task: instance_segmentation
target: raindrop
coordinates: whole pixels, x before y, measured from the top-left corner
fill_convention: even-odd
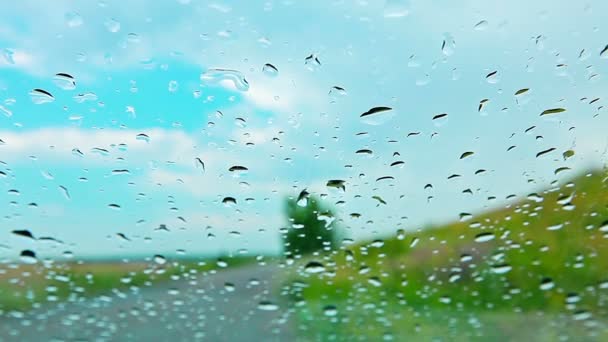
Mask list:
[[[267,63],[262,67],[262,69],[263,73],[268,76],[272,77],[276,77],[278,74],[278,70],[274,65]]]
[[[573,320],[578,321],[586,320],[592,317],[592,314],[588,311],[584,310],[580,310],[573,313]]]
[[[474,152],[470,151],[468,151],[461,154],[460,159],[463,159],[471,156],[474,155]]]
[[[230,82],[236,89],[241,91],[245,91],[249,90],[249,84],[241,72],[235,70],[216,68],[211,68],[206,71],[200,76],[200,80],[205,84],[209,84],[214,85],[226,82]]]
[[[36,239],[35,238],[32,233],[28,230],[13,230],[12,233],[18,236],[24,237],[32,239]]]
[[[343,191],[345,191],[345,181],[343,180],[329,180],[326,184],[327,187],[340,189]]]
[[[96,94],[91,92],[86,92],[88,93],[77,94],[79,95],[74,96],[74,100],[78,103],[83,103],[89,101],[94,101],[98,99],[97,95]]]
[[[201,169],[204,174],[205,170],[205,163],[198,157],[195,158],[195,163],[196,167],[201,168]]]
[[[76,87],[76,83],[74,77],[66,73],[58,73],[53,77],[53,82],[60,88],[64,90],[74,90]]]
[[[454,39],[453,36],[448,33],[445,33],[444,36],[441,48],[442,52],[445,56],[452,56],[455,50],[456,44]]]
[[[31,99],[34,104],[41,104],[53,102],[55,99],[53,95],[47,91],[42,89],[33,89],[29,94]]]
[[[134,33],[129,33],[127,36],[127,42],[132,43],[138,43],[142,40],[141,39],[138,34]]]
[[[329,95],[336,98],[339,97],[343,97],[347,95],[347,93],[345,89],[339,86],[334,86],[330,89],[329,94]]]
[[[438,114],[433,116],[432,121],[433,121],[438,124],[441,124],[447,121],[448,115],[447,113],[441,113],[443,114]]]
[[[338,313],[337,307],[333,305],[327,305],[323,308],[323,312],[325,316],[327,316],[332,317],[337,315]]]
[[[112,33],[116,33],[120,30],[121,26],[120,22],[113,18],[109,18],[111,19],[106,20],[104,24],[107,30]]]
[[[374,276],[375,277],[372,277],[368,278],[368,283],[375,287],[379,287],[382,286],[382,283],[379,278]]]
[[[115,169],[111,171],[111,175],[129,175],[130,173],[131,172],[127,169]]]
[[[575,151],[573,150],[568,150],[562,153],[562,155],[564,160],[566,160],[574,156],[575,155]]]
[[[415,247],[418,243],[419,242],[419,238],[418,237],[414,237],[411,241],[409,247],[411,248]]]
[[[475,242],[477,242],[481,243],[490,241],[494,239],[495,237],[495,235],[493,233],[489,232],[483,232],[485,233],[480,233],[475,236]]]
[[[486,75],[486,81],[491,84],[495,84],[499,82],[500,81],[500,77],[498,71],[492,71]]]
[[[22,250],[20,254],[20,258],[23,263],[29,264],[33,264],[37,262],[37,257],[34,251],[30,250]]]
[[[501,264],[497,265],[493,265],[491,268],[491,271],[496,274],[503,274],[507,273],[512,270],[512,266],[508,264]]]
[[[224,199],[223,197],[222,203],[227,206],[236,205],[237,203],[236,199],[233,197],[225,197]]]
[[[315,261],[310,261],[305,265],[305,269],[304,267],[305,272],[314,274],[323,272],[325,271],[325,267],[322,263]]]
[[[523,105],[529,102],[530,100],[530,89],[528,88],[524,88],[517,90],[514,94],[516,102],[519,105]]]
[[[279,309],[279,306],[276,304],[272,302],[268,301],[260,301],[258,305],[258,309],[264,311],[275,311]]]
[[[551,109],[548,109],[543,111],[540,115],[541,116],[556,114],[561,113],[566,111],[566,109],[562,108],[555,108]]]
[[[168,91],[173,93],[177,91],[179,87],[178,81],[172,80],[168,83]]]
[[[158,255],[154,255],[152,259],[154,263],[158,264],[159,265],[164,265],[167,261],[165,257],[161,255],[157,254]]]
[[[536,158],[538,158],[554,151],[557,148],[550,148],[539,152],[536,154]]]
[[[136,135],[136,140],[145,141],[147,143],[151,142],[150,141],[150,137],[147,134],[143,133],[141,133]]]
[[[227,170],[237,175],[241,175],[246,173],[248,172],[248,168],[243,166],[238,165],[234,165]]]
[[[543,278],[539,287],[541,291],[542,290],[545,291],[550,290],[554,288],[555,284],[551,278]]]
[[[474,30],[481,31],[487,29],[488,25],[488,21],[484,20],[482,20],[477,23],[477,24],[474,25]]]
[[[234,292],[235,290],[235,285],[233,283],[227,282],[224,285],[224,289],[228,292]]]
[[[321,63],[319,59],[315,54],[311,54],[305,58],[305,64],[309,70],[313,71],[321,67]]]
[[[607,45],[601,50],[600,54],[600,58],[608,58],[608,45]]]
[[[365,112],[360,115],[362,122],[371,125],[378,125],[383,124],[388,121],[394,117],[394,113],[390,107],[374,107],[369,110]]]
[[[61,192],[67,200],[70,200],[70,195],[68,189],[64,186],[60,185],[59,188]]]
[[[463,262],[463,263],[472,261],[473,259],[472,255],[468,254],[462,254],[460,258],[460,261]]]
[[[297,202],[296,202],[298,206],[305,207],[308,205],[308,200],[310,193],[305,189],[301,191],[299,195],[298,194]]]

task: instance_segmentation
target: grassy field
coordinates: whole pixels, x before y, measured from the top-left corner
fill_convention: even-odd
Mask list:
[[[608,339],[606,322],[608,318],[608,183],[606,173],[593,173],[578,177],[558,187],[530,195],[501,209],[475,216],[463,215],[463,220],[439,227],[432,227],[416,232],[399,232],[394,236],[349,246],[328,255],[305,258],[293,269],[285,288],[297,306],[299,327],[312,339],[365,340],[418,338],[424,340],[439,336],[452,340],[488,339],[513,340],[535,336],[535,340],[555,340],[567,335],[576,340]],[[323,267],[310,268],[312,262],[321,263]]]
[[[0,264],[0,313],[13,310],[23,311],[50,302],[56,302],[66,300],[75,300],[81,297],[103,294],[121,290],[134,290],[172,279],[176,280],[187,274],[201,273],[248,264],[256,260],[252,257],[224,257],[217,259],[183,260],[164,261],[164,260],[145,262],[141,261],[121,262],[117,261],[107,262],[39,262],[33,265],[18,263]]]

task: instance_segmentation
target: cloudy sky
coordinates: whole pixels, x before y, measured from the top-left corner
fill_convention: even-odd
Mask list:
[[[282,214],[283,199],[307,189],[333,205],[347,234],[356,239],[383,236],[398,229],[415,230],[429,224],[456,220],[462,212],[474,213],[504,205],[509,194],[523,195],[605,164],[608,145],[605,100],[608,57],[606,32],[601,29],[608,7],[605,1],[472,1],[426,0],[330,1],[101,1],[18,1],[2,7],[0,19],[0,256],[15,259],[24,248],[36,251],[39,257],[144,255],[184,253],[192,255],[234,251],[271,253],[280,250],[279,229],[288,226]],[[325,186],[332,179],[345,180],[345,191]],[[36,239],[11,234],[12,230],[29,230]],[[360,115],[375,107],[392,108],[366,117]],[[566,109],[556,114],[539,115],[547,109]],[[576,154],[565,161],[561,153],[571,149]],[[231,172],[232,166],[245,166],[248,172]],[[560,166],[572,169],[555,175]],[[234,198],[236,203],[223,203],[226,197]]]

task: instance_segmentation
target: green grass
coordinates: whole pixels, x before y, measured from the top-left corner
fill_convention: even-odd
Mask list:
[[[363,336],[373,340],[381,338],[384,330],[392,330],[399,341],[403,336],[413,336],[412,331],[401,327],[412,326],[414,312],[419,314],[420,329],[448,333],[436,325],[447,325],[447,320],[463,321],[466,314],[478,315],[486,328],[484,338],[499,330],[495,325],[523,324],[542,313],[549,324],[562,320],[575,324],[574,337],[596,333],[598,328],[586,328],[593,320],[604,322],[608,315],[608,185],[605,173],[594,173],[578,177],[563,185],[496,210],[472,217],[468,220],[399,235],[375,241],[356,244],[330,254],[313,258],[326,266],[326,271],[319,274],[306,274],[304,264],[312,259],[307,257],[291,272],[287,286],[292,299],[301,303],[299,320],[313,336],[329,337],[320,330],[341,331],[336,337]],[[311,322],[328,321],[321,308],[328,305],[338,306],[338,316],[330,326]],[[482,242],[475,240],[481,234],[492,234],[493,240]],[[590,314],[591,318],[580,321],[573,319],[583,317],[583,312]],[[473,335],[466,334],[452,339],[470,339]],[[575,303],[566,303],[574,298],[579,300]],[[470,260],[463,259],[463,255],[470,255]],[[370,315],[369,310],[381,312]]]
[[[223,257],[218,259],[184,260],[169,261],[165,264],[161,265],[151,262],[84,262],[76,263],[54,262],[44,262],[33,265],[15,264],[17,263],[0,265],[0,281],[0,312],[13,311],[24,311],[48,302],[56,302],[103,294],[115,291],[135,290],[161,282],[176,280],[194,274],[203,274],[216,270],[235,267],[256,262],[254,257]],[[219,266],[217,260],[225,261],[225,265]]]

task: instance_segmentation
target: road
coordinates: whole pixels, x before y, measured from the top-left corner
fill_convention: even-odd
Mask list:
[[[294,324],[283,304],[276,296],[276,277],[281,273],[277,264],[247,266],[225,270],[212,274],[193,276],[189,279],[173,280],[167,283],[132,291],[85,299],[78,302],[67,302],[43,307],[23,314],[0,318],[0,341],[213,341],[294,341]],[[259,305],[268,300],[272,305]]]

